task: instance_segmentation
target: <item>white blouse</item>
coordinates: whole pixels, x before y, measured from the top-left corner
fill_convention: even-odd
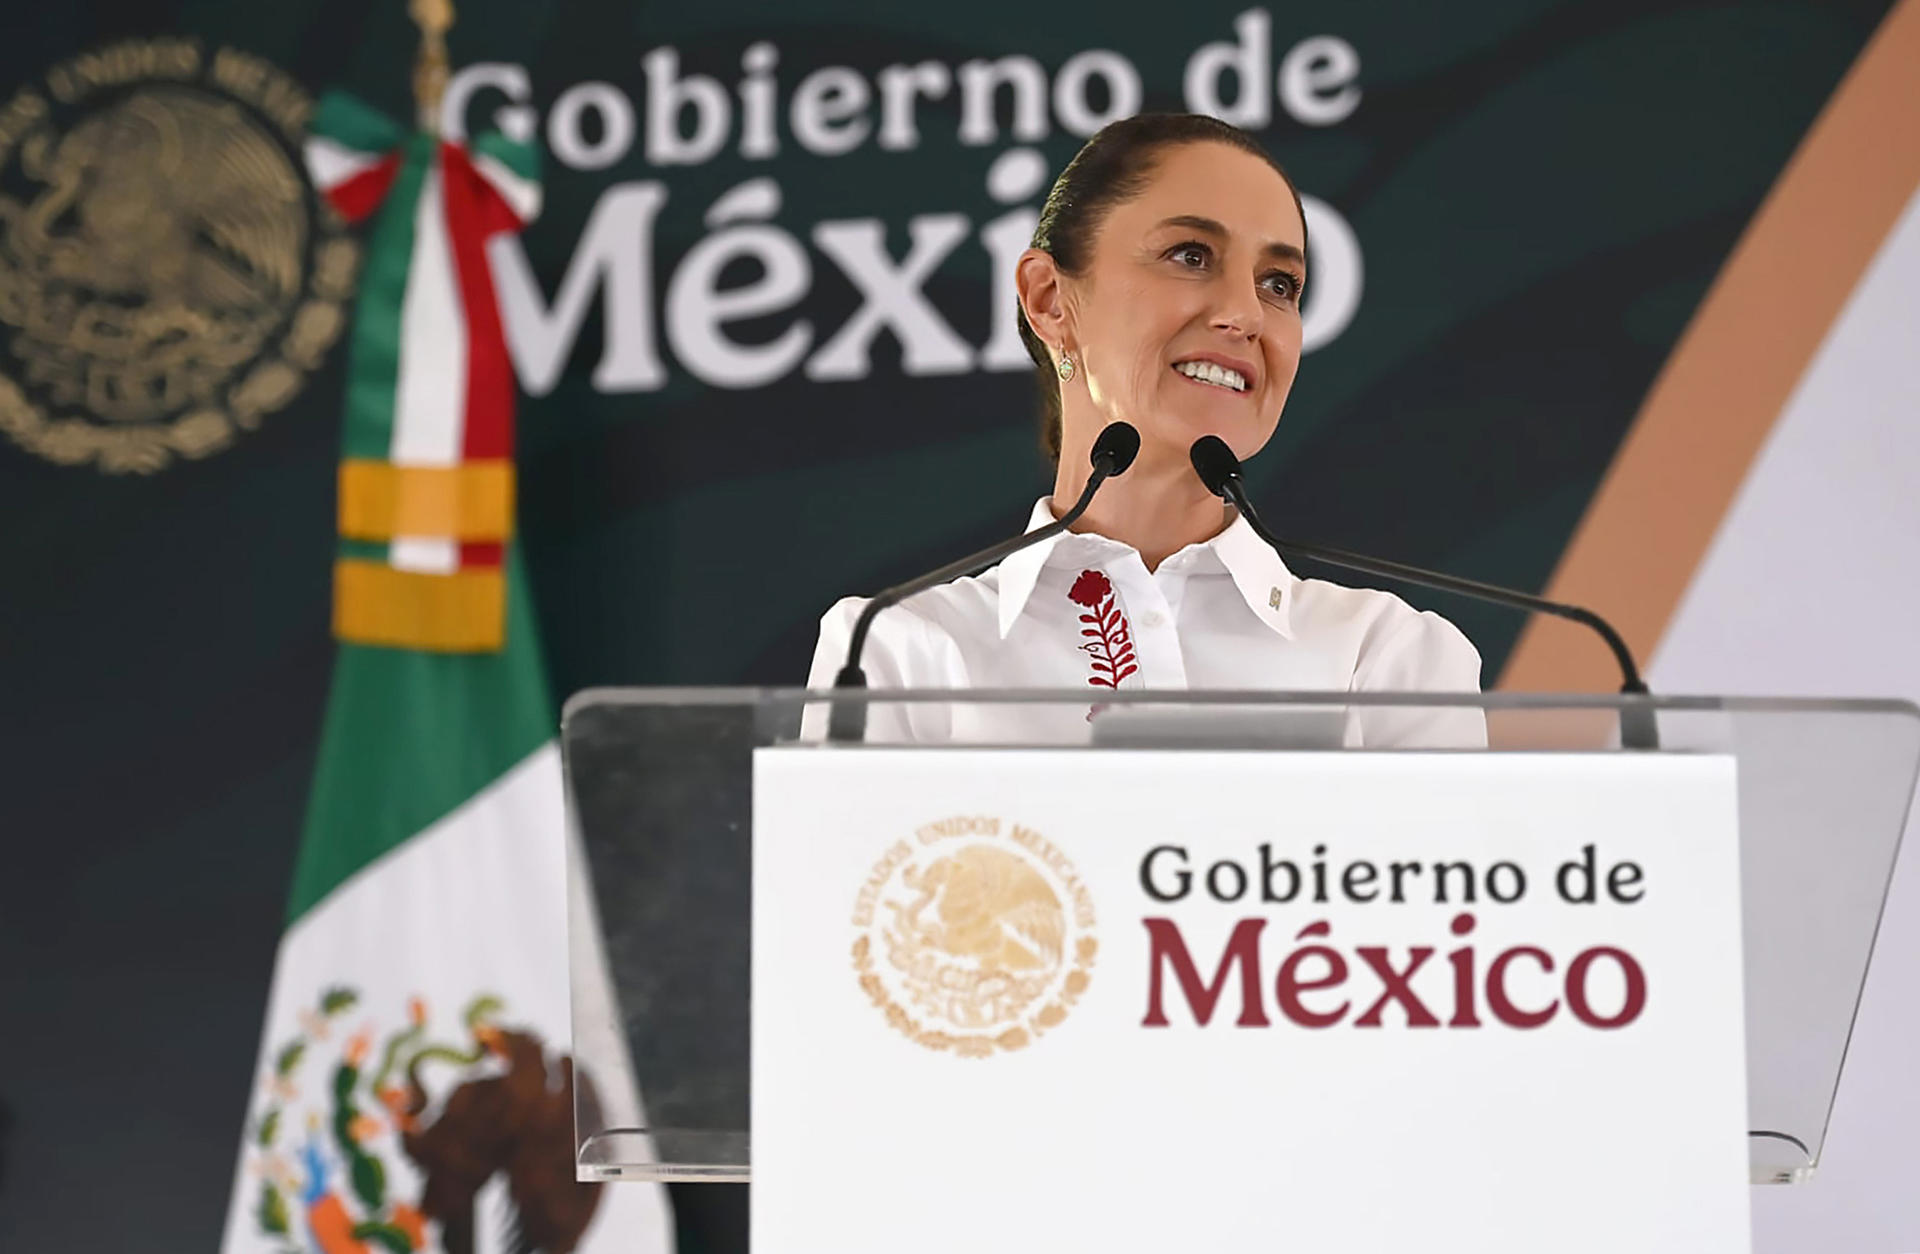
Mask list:
[[[1475,648],[1453,624],[1385,592],[1297,578],[1239,517],[1218,536],[1175,552],[1150,573],[1136,549],[1089,533],[1067,533],[1021,551],[981,574],[926,590],[876,615],[861,660],[870,688],[1085,688],[1089,707],[877,704],[870,709],[869,741],[934,742],[1018,737],[1053,742],[1085,742],[1100,692],[1116,688],[1414,692],[1479,690],[1480,658]],[[1479,747],[1485,744],[1484,720],[1477,709],[1400,707],[1368,710],[1348,722],[1345,743],[1370,747]],[[852,628],[866,599],[842,599],[823,617],[808,687],[828,690],[843,663]],[[1035,504],[1028,531],[1054,521],[1044,497]],[[824,706],[809,709],[805,733],[818,736],[824,725]]]

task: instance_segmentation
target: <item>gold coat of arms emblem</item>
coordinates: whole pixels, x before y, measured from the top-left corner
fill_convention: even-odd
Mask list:
[[[211,53],[192,40],[141,40],[78,56],[0,106],[0,430],[20,447],[59,464],[145,474],[220,450],[292,400],[342,330],[358,257],[336,216],[311,193],[296,156],[313,105],[300,85],[257,57],[226,48]]]
[[[1025,1047],[1062,1023],[1089,985],[1098,948],[1093,900],[1071,862],[1055,845],[1033,829],[992,817],[966,816],[931,822],[890,847],[876,863],[854,901],[852,959],[861,988],[894,1028],[926,1048],[975,1059]]]

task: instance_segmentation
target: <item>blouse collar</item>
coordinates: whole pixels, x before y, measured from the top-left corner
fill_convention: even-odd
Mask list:
[[[1211,558],[1231,576],[1240,595],[1254,615],[1282,638],[1293,639],[1290,611],[1298,581],[1275,552],[1254,534],[1247,522],[1236,513],[1232,524],[1210,540],[1188,546],[1165,559],[1168,563],[1191,564]],[[1003,560],[997,568],[999,631],[1004,640],[1028,602],[1042,570],[1053,560],[1057,550],[1061,558],[1090,565],[1106,565],[1137,552],[1129,545],[1097,534],[1068,532],[1019,551]],[[1056,521],[1045,495],[1036,501],[1026,529],[1029,533]]]

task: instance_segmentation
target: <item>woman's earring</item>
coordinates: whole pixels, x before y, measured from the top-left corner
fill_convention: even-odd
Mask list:
[[[1071,353],[1063,351],[1057,364],[1057,372],[1059,379],[1063,382],[1069,381],[1075,376],[1075,364]]]

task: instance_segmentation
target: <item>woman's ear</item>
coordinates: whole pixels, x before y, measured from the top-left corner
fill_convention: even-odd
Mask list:
[[[1062,282],[1063,277],[1053,256],[1041,249],[1029,248],[1019,258],[1016,268],[1016,284],[1019,300],[1028,322],[1038,336],[1057,351],[1069,342],[1069,314]]]

